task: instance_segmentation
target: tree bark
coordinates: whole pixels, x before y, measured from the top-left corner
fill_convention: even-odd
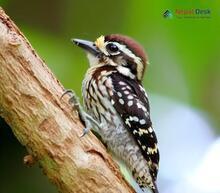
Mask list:
[[[88,192],[105,193],[123,193],[134,192],[130,185],[126,182],[120,173],[118,167],[107,153],[105,148],[91,132],[82,138],[79,138],[82,132],[83,127],[78,118],[77,113],[74,112],[68,103],[67,95],[62,101],[60,98],[65,89],[55,77],[42,60],[36,53],[28,41],[8,16],[4,12],[0,7],[0,114],[12,128],[13,132],[22,145],[26,147],[29,154],[33,155],[34,159],[38,161],[44,172],[48,177],[58,188],[62,193],[84,193]]]

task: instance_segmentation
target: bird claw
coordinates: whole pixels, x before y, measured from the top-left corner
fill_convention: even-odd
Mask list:
[[[70,96],[75,95],[75,92],[73,90],[69,89],[67,89],[67,91],[66,89],[62,95],[61,95],[60,99],[61,99],[67,94]]]
[[[100,124],[87,113],[84,111],[79,102],[79,100],[74,91],[70,89],[68,89],[61,95],[60,99],[61,99],[66,95],[70,96],[68,102],[77,112],[82,123],[85,127],[83,130],[83,132],[80,138],[84,136],[92,129],[89,128],[92,128],[92,125],[98,127],[96,128],[100,128],[101,126],[101,124]]]
[[[89,133],[90,129],[91,128],[84,128],[83,131],[84,132],[80,135],[80,139],[81,138],[87,134]]]
[[[60,99],[61,99],[66,95],[70,96],[69,100],[68,101],[68,102],[73,108],[74,106],[79,113],[80,110],[80,105],[79,100],[74,91],[70,89],[68,89],[61,95]]]

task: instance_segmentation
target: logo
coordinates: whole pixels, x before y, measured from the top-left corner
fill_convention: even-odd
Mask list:
[[[209,9],[201,9],[195,8],[197,9],[177,9],[175,10],[175,14],[176,18],[181,19],[204,19],[211,18],[211,10]]]
[[[163,17],[166,18],[172,18],[172,16],[173,16],[171,11],[167,10],[163,13]]]
[[[172,10],[172,13],[170,10],[166,10],[163,14],[163,17],[166,18],[173,18],[173,17],[177,19],[204,19],[211,18],[211,9],[202,9],[196,8],[192,8],[190,9],[178,9]]]

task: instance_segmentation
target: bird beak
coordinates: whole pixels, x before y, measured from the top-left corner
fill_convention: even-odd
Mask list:
[[[90,53],[95,56],[97,56],[100,52],[95,45],[94,42],[89,41],[85,40],[77,39],[72,39],[72,42],[76,44],[78,46],[82,48],[86,51]]]

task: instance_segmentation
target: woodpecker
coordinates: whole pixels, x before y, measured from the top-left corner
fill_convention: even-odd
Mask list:
[[[159,152],[157,144],[157,138],[153,128],[150,116],[150,110],[148,96],[142,84],[144,73],[148,63],[148,60],[144,50],[136,41],[127,36],[116,34],[101,36],[93,42],[79,39],[73,39],[74,43],[86,51],[90,66],[83,81],[82,88],[83,101],[89,118],[97,127],[97,131],[103,141],[111,152],[124,162],[131,172],[135,180],[142,190],[150,189],[152,193],[158,193],[156,182],[159,164]],[[84,134],[89,131],[87,123]],[[84,117],[84,122],[87,122]]]

